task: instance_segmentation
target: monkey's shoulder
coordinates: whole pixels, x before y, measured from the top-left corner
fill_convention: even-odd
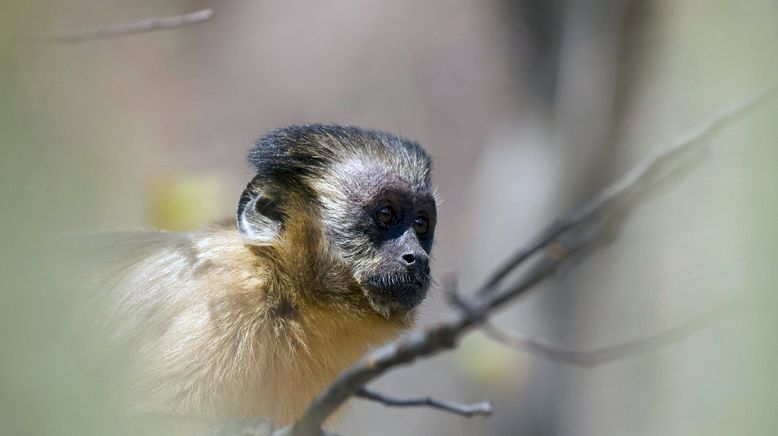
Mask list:
[[[90,253],[84,269],[88,271],[87,280],[95,298],[99,303],[111,305],[112,310],[125,308],[134,311],[138,308],[169,306],[182,309],[193,304],[201,304],[250,293],[262,293],[267,286],[269,275],[266,264],[260,261],[250,246],[246,245],[238,232],[225,225],[216,225],[189,232],[147,231],[135,231],[113,232],[91,236],[87,243]]]

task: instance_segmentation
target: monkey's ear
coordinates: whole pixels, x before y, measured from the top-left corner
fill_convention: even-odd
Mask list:
[[[283,217],[277,202],[257,188],[252,180],[244,191],[239,202],[237,214],[237,223],[240,231],[249,243],[256,245],[270,245],[283,229]]]

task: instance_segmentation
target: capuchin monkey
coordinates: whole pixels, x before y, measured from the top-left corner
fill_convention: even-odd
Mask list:
[[[187,233],[156,231],[111,233],[101,250],[99,275],[91,280],[96,289],[92,296],[102,344],[112,365],[121,367],[130,375],[124,387],[134,412],[151,416],[188,418],[214,423],[231,419],[267,417],[279,425],[289,424],[301,415],[308,403],[342,371],[358,360],[370,347],[386,342],[411,326],[416,308],[423,300],[431,283],[429,261],[436,221],[436,199],[430,181],[431,161],[419,144],[383,132],[331,125],[303,125],[274,130],[259,140],[248,156],[255,173],[239,199],[236,218]]]

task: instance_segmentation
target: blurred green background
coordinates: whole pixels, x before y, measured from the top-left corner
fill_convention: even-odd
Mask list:
[[[2,1],[0,20],[0,435],[99,435],[124,433],[105,381],[91,377],[75,286],[55,273],[78,249],[52,242],[65,233],[103,229],[149,227],[185,230],[231,213],[249,173],[244,156],[253,141],[270,128],[306,122],[351,123],[390,131],[420,140],[435,158],[435,179],[443,199],[434,268],[437,278],[456,270],[463,290],[470,289],[542,226],[632,166],[652,148],[711,118],[719,109],[777,80],[778,4],[769,0],[542,1],[288,1]],[[489,419],[464,419],[423,409],[401,410],[356,402],[339,430],[345,434],[707,435],[770,434],[778,427],[778,336],[776,285],[778,281],[778,132],[776,103],[772,102],[720,132],[712,142],[713,153],[699,169],[638,208],[615,243],[572,266],[496,318],[496,323],[569,348],[586,349],[641,337],[675,326],[713,307],[730,306],[725,317],[688,338],[651,353],[587,369],[556,364],[505,348],[476,333],[467,337],[457,351],[390,373],[375,386],[398,397],[428,394],[459,401],[493,400],[497,412]],[[181,14],[204,8],[216,10],[213,20],[180,29],[74,43],[35,41],[38,36],[69,34],[149,17]],[[448,311],[443,296],[433,294],[423,307],[422,323],[434,322]]]

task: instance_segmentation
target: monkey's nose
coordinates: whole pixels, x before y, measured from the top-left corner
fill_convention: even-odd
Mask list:
[[[419,269],[424,272],[427,272],[429,268],[429,259],[426,253],[422,253],[408,252],[400,256],[400,262],[405,266],[411,268]]]
[[[416,261],[416,256],[411,253],[407,253],[403,255],[402,254],[401,258],[407,266],[413,265]]]

